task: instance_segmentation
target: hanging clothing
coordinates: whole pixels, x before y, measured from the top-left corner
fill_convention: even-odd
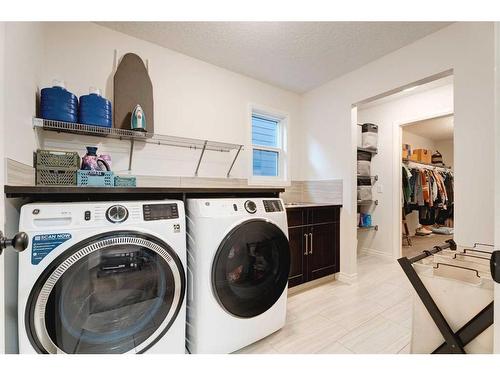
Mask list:
[[[402,169],[402,180],[403,196],[402,201],[405,212],[407,214],[414,210],[418,210],[420,224],[425,225],[430,225],[437,224],[441,225],[452,226],[453,216],[453,174],[451,170],[440,170],[430,167],[423,166],[409,167],[403,164]]]
[[[429,185],[428,176],[425,170],[424,171],[423,169],[419,171],[421,182],[422,196],[424,204],[428,204],[430,201],[430,190]]]

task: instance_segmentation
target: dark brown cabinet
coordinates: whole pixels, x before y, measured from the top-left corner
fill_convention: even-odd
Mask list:
[[[289,233],[289,240],[291,256],[291,265],[289,279],[289,287],[295,286],[310,281],[339,272],[339,256],[340,206],[323,206],[319,207],[295,207],[287,209]]]

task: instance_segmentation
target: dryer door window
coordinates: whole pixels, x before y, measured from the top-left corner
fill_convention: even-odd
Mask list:
[[[29,334],[35,347],[41,352],[56,353],[111,353],[144,352],[163,336],[176,318],[183,301],[185,285],[183,267],[175,253],[168,245],[158,239],[135,232],[123,232],[108,234],[77,244],[53,262],[39,280],[31,294],[26,313]]]
[[[214,260],[212,270],[212,281],[214,293],[220,304],[230,314],[243,318],[250,318],[262,314],[275,304],[282,294],[287,284],[290,265],[290,256],[288,240],[282,231],[272,223],[261,220],[252,220],[239,225],[228,234],[219,247]]]

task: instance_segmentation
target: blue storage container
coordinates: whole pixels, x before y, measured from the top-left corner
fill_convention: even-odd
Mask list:
[[[91,93],[80,97],[79,112],[79,122],[83,124],[93,125],[105,127],[112,127],[112,109],[111,102],[97,93]]]
[[[78,99],[75,95],[68,91],[64,87],[58,86],[54,86],[49,88],[45,88],[41,90],[40,105],[40,116],[45,119],[58,121],[73,122],[77,122],[78,118]]]

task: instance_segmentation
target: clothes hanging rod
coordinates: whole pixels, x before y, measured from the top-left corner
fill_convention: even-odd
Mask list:
[[[425,167],[437,169],[443,169],[447,171],[453,171],[451,167],[441,166],[427,163],[415,161],[403,158],[402,161],[403,163],[408,164],[412,163],[415,164]]]

